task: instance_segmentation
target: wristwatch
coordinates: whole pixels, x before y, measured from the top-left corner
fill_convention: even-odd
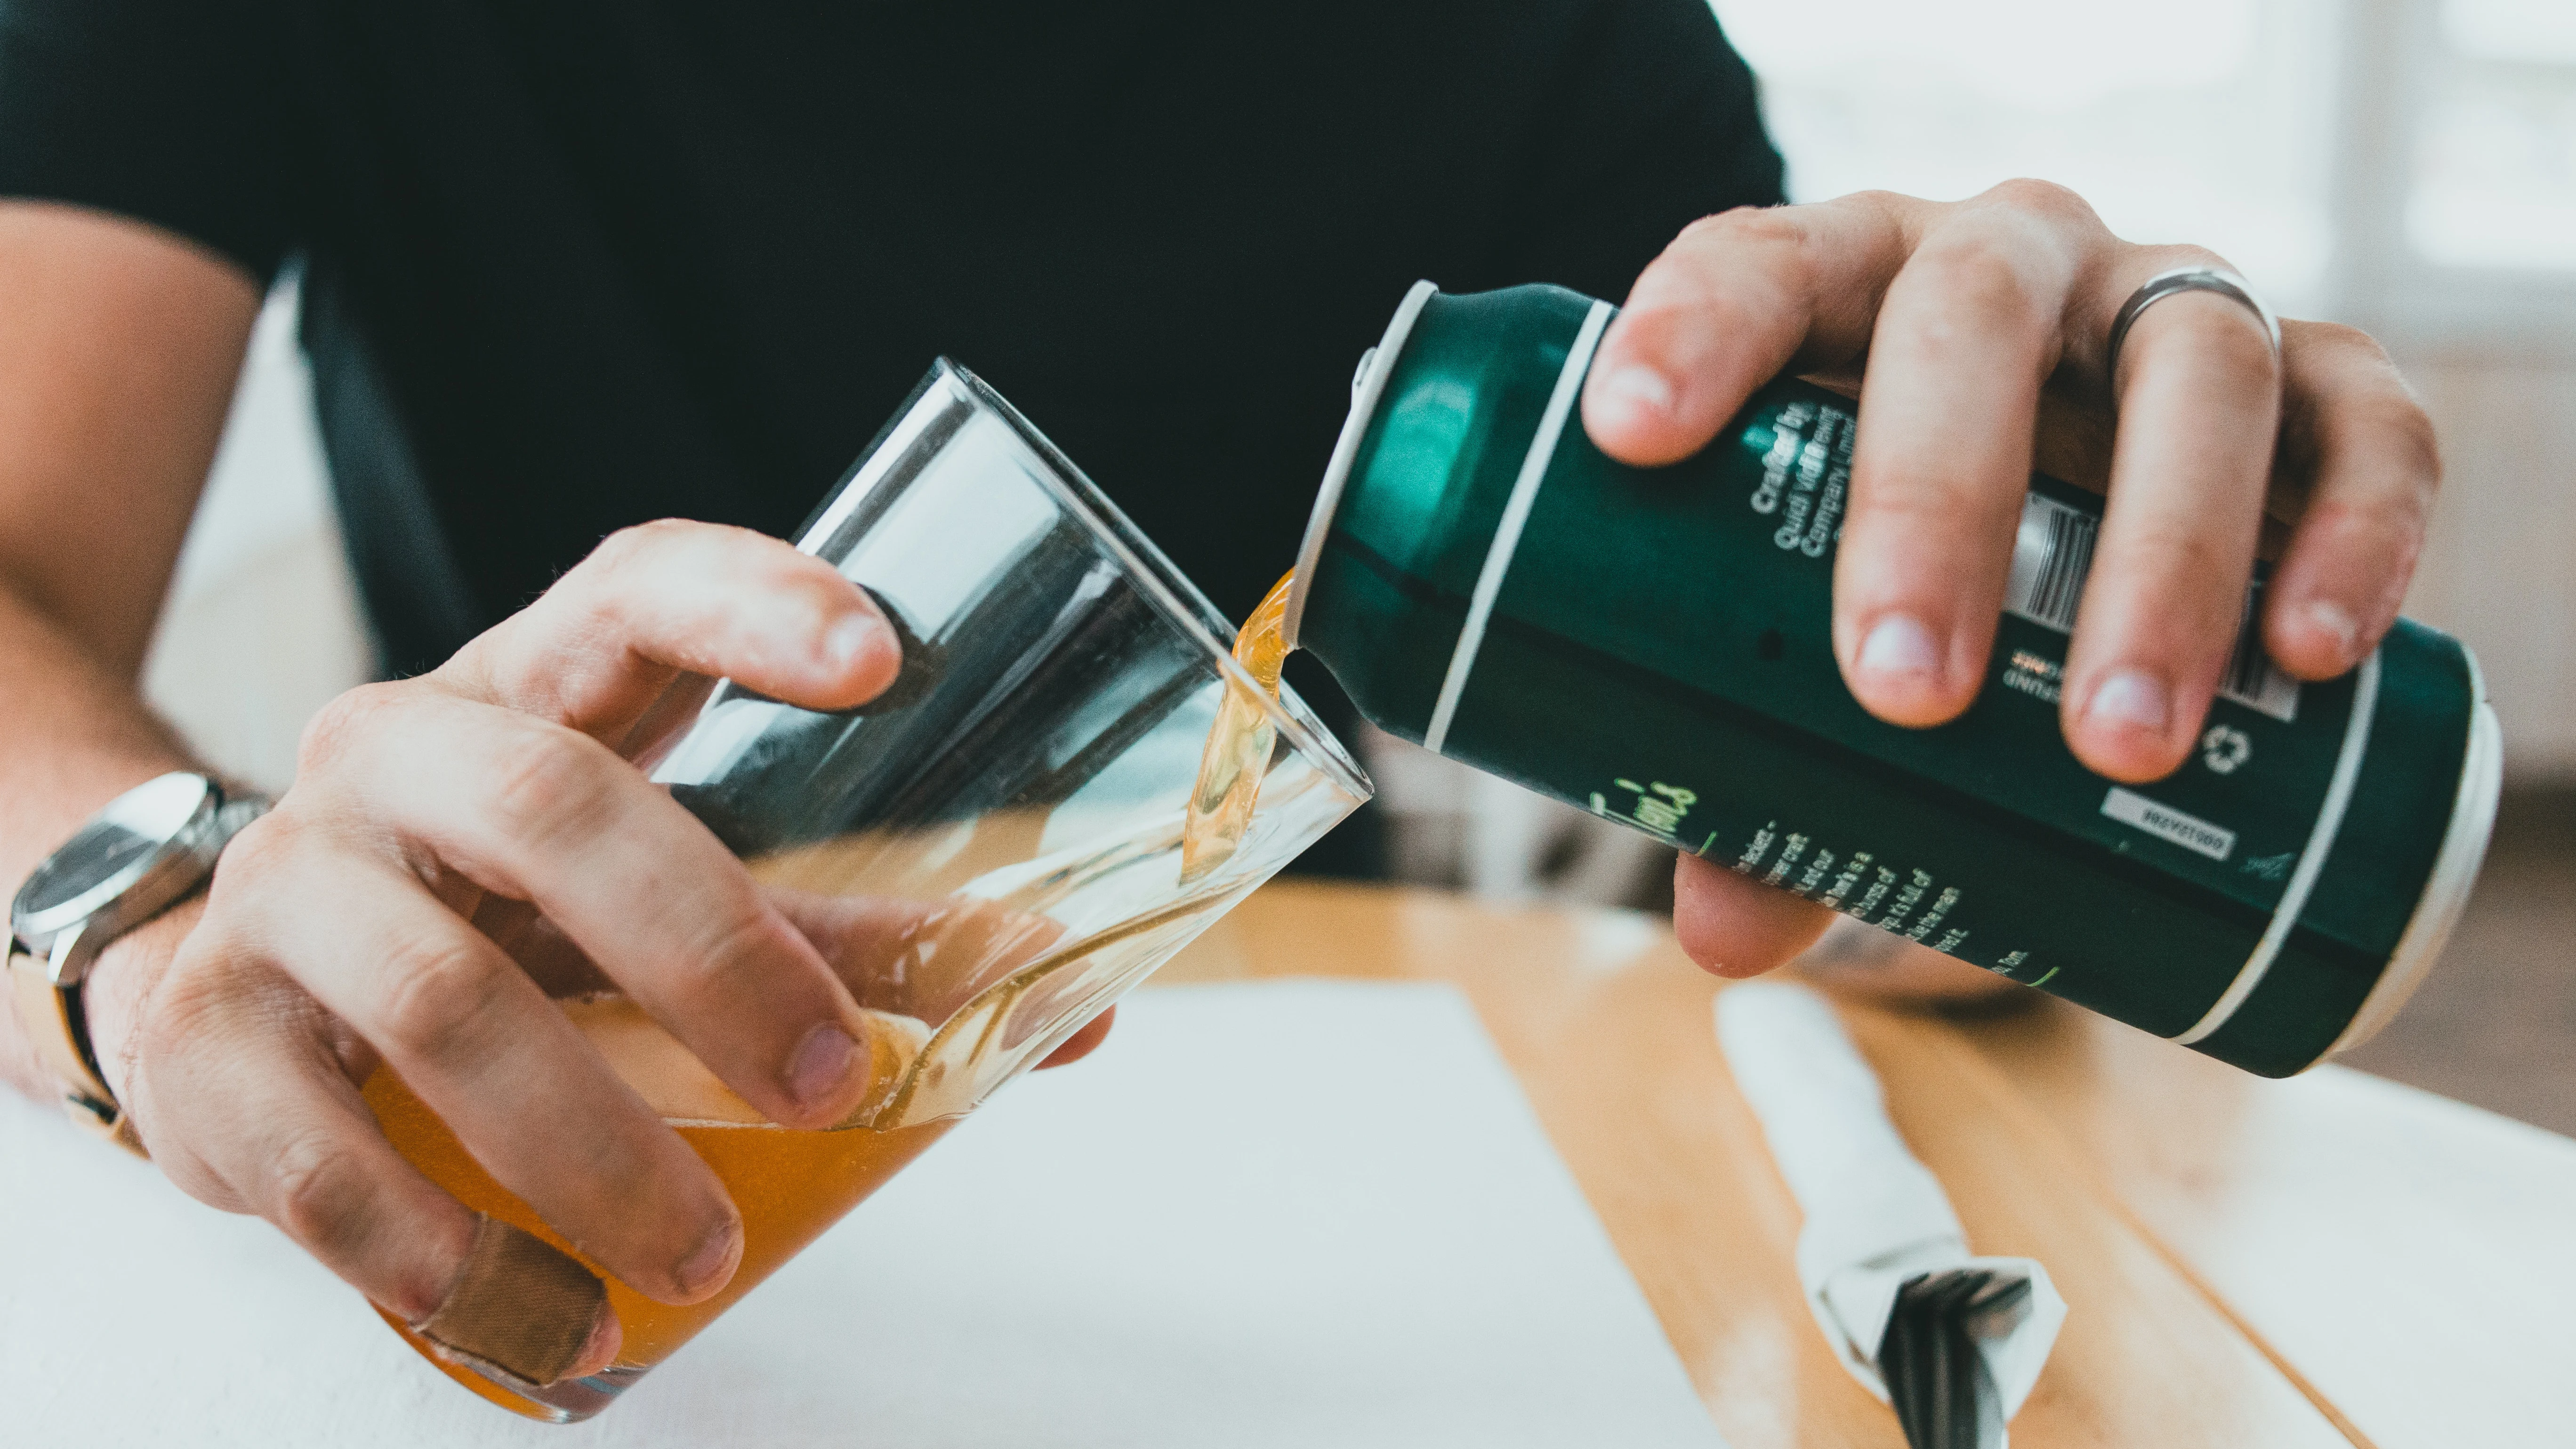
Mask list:
[[[173,771],[133,788],[106,806],[32,872],[13,902],[6,964],[18,1020],[42,1063],[60,1088],[66,1112],[75,1123],[140,1155],[142,1146],[100,1072],[87,1028],[82,989],[88,971],[110,943],[192,894],[210,879],[218,855],[235,833],[267,810],[269,801],[248,793],[228,800],[219,783],[204,774]]]

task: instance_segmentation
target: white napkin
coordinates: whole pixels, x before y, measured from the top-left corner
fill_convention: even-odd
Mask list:
[[[1731,987],[1717,995],[1715,1027],[1739,1088],[1760,1120],[1774,1157],[1805,1218],[1796,1253],[1802,1285],[1818,1324],[1850,1373],[1881,1400],[1890,1398],[1878,1355],[1901,1284],[1921,1274],[1968,1266],[2030,1283],[2019,1309],[1986,1319],[1976,1343],[2010,1418],[2028,1398],[2067,1311],[2042,1264],[2027,1258],[1972,1257],[1941,1184],[1911,1153],[1887,1116],[1879,1082],[1818,992],[1788,983],[1760,982]]]

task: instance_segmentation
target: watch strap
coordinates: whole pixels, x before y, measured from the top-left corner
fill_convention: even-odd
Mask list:
[[[59,1089],[66,1116],[84,1130],[109,1140],[138,1156],[145,1155],[138,1136],[99,1073],[86,1046],[88,1040],[81,986],[56,987],[49,977],[48,964],[13,941],[8,946],[8,975],[14,1008],[23,1033],[40,1064]]]
[[[88,1031],[85,997],[85,968],[58,985],[61,961],[31,952],[12,934],[6,947],[9,988],[16,1017],[39,1062],[58,1087],[66,1115],[80,1128],[110,1141],[139,1157],[148,1156],[130,1120],[103,1078]],[[133,919],[100,920],[116,913],[104,911],[76,930],[78,939],[66,937],[92,960],[115,939],[201,891],[212,876],[214,863],[234,835],[269,809],[272,802],[255,792],[217,793],[218,808],[205,833],[190,847],[200,863],[192,875]]]

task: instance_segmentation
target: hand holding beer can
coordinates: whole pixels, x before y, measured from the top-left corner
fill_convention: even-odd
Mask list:
[[[1831,648],[1831,580],[1859,415],[1849,398],[1793,379],[1773,382],[1699,455],[1661,469],[1629,468],[1598,451],[1574,411],[1612,307],[1554,286],[1451,297],[1419,283],[1362,366],[1302,551],[1284,626],[1380,727],[1890,932],[2265,1075],[2288,1075],[2366,1038],[2392,1015],[2440,952],[2481,862],[2500,781],[2500,741],[2472,656],[2457,640],[2405,620],[2348,676],[2301,684],[2270,666],[2255,628],[2263,570],[2225,684],[2185,768],[2151,785],[2118,785],[2078,763],[2058,731],[2067,646],[2102,513],[2097,496],[2045,475],[2030,479],[1988,679],[1975,705],[1954,722],[1918,731],[1876,720],[1850,696]]]

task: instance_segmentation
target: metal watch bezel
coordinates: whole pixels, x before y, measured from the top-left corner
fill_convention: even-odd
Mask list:
[[[214,780],[198,772],[168,772],[129,790],[103,808],[33,871],[12,902],[11,928],[22,949],[45,962],[49,979],[58,989],[79,985],[104,946],[198,888],[209,876],[228,832],[223,826],[223,792]],[[116,862],[95,880],[77,882],[67,897],[39,906],[45,896],[64,894],[54,877],[78,865],[84,852]],[[145,841],[145,849],[135,853],[118,836]]]

